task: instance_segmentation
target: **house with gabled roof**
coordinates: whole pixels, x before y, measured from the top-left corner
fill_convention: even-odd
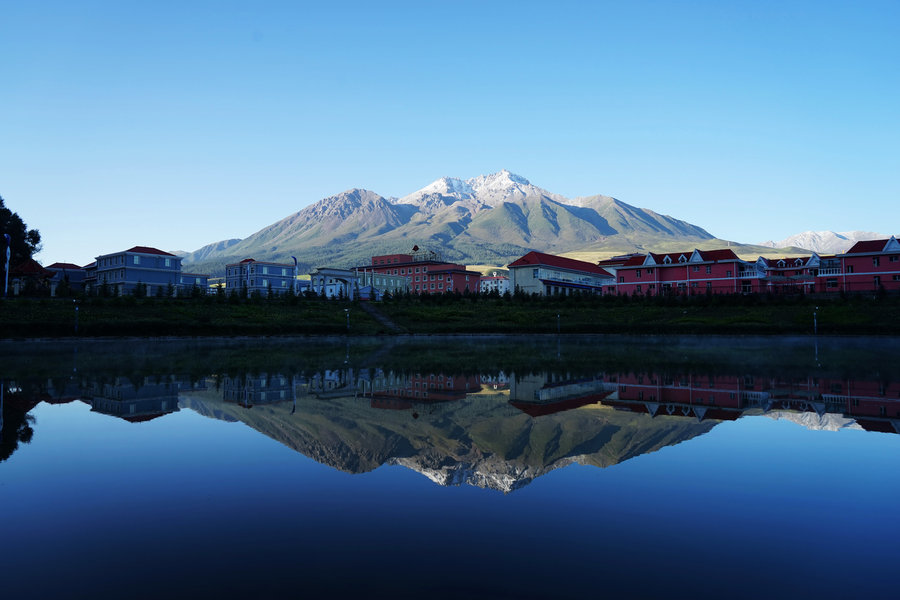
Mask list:
[[[861,292],[885,290],[900,290],[900,242],[893,236],[887,239],[859,241],[850,248],[846,253],[837,255],[841,264],[841,288],[847,292]]]
[[[611,273],[593,263],[532,251],[508,265],[511,288],[515,291],[541,295],[568,295],[578,292],[600,294],[614,289],[615,278]]]
[[[695,249],[691,251],[670,253],[649,253],[645,255],[633,255],[616,269],[616,290],[618,294],[637,295],[679,294],[692,295],[712,293],[721,294],[758,292],[760,288],[760,274],[755,265],[742,260],[730,249],[706,250]]]
[[[53,275],[50,280],[50,286],[51,296],[55,296],[60,285],[67,287],[71,292],[81,292],[84,288],[84,283],[86,272],[83,267],[70,263],[56,262],[44,268],[53,273]]]
[[[769,258],[761,256],[756,260],[756,266],[762,278],[762,285],[759,291],[770,293],[811,293],[817,290],[817,282],[818,272],[821,262],[819,255],[815,253],[807,257],[787,257]]]
[[[93,264],[85,268],[87,274],[84,282],[93,289],[97,289],[105,285],[113,295],[133,294],[140,289],[149,296],[160,296],[175,293],[180,282],[181,266],[181,258],[172,254],[152,247],[136,246],[124,251],[98,256]]]

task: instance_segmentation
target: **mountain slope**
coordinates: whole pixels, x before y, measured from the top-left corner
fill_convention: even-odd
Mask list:
[[[685,247],[714,237],[700,227],[601,195],[569,199],[531,184],[526,178],[505,171],[466,180],[444,177],[402,198],[390,200],[368,190],[354,189],[319,201],[235,243],[211,245],[186,256],[184,262],[193,270],[219,271],[224,264],[248,258],[287,261],[295,255],[303,267],[329,266],[350,267],[369,263],[371,255],[409,251],[414,245],[440,250],[446,259],[465,263],[504,264],[531,250],[562,253],[585,249],[614,248],[618,251],[637,251],[664,241],[684,242]]]

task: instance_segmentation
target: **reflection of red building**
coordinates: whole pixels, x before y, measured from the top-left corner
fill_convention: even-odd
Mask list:
[[[861,426],[868,430],[900,433],[900,382],[894,383],[827,378],[786,379],[777,377],[702,375],[659,375],[646,373],[610,375],[609,380],[618,383],[617,393],[602,402],[607,405],[655,416],[668,415],[702,419],[734,420],[747,409],[811,411],[821,414],[838,413],[855,420]]]
[[[481,387],[480,378],[476,376],[450,375],[430,373],[425,375],[417,374],[412,376],[396,378],[386,387],[373,391],[371,395],[371,405],[376,408],[399,410],[404,410],[412,407],[413,403],[432,403],[451,402],[464,399],[468,394],[480,391]]]

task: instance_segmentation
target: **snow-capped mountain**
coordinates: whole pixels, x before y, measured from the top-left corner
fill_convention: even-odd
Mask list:
[[[414,244],[441,251],[446,259],[473,264],[503,264],[533,250],[562,254],[578,250],[626,252],[652,248],[657,243],[677,243],[692,247],[715,238],[698,226],[602,195],[570,199],[534,185],[527,179],[504,169],[496,173],[465,179],[443,177],[406,196],[389,199],[366,189],[352,189],[319,201],[237,242],[209,245],[184,257],[184,264],[201,263],[191,267],[219,271],[224,264],[250,257],[260,260],[289,261],[293,255],[306,267],[326,265],[353,266],[367,264],[372,255],[409,251]]]
[[[846,252],[858,241],[876,239],[885,239],[891,236],[874,232],[860,231],[837,232],[829,231],[808,231],[790,236],[780,241],[768,241],[758,244],[774,248],[797,247],[821,254],[834,254]]]

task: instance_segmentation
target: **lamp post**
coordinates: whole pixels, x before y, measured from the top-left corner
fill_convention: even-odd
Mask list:
[[[8,234],[3,234],[6,242],[6,249],[5,272],[4,297],[5,299],[8,295],[9,263],[10,263],[11,249],[10,251],[11,241],[11,236]]]
[[[817,311],[819,307],[816,306],[813,314],[814,320],[814,335],[817,335]]]
[[[349,309],[345,308],[344,310],[346,314],[346,323],[347,331],[349,334],[350,328]]]

